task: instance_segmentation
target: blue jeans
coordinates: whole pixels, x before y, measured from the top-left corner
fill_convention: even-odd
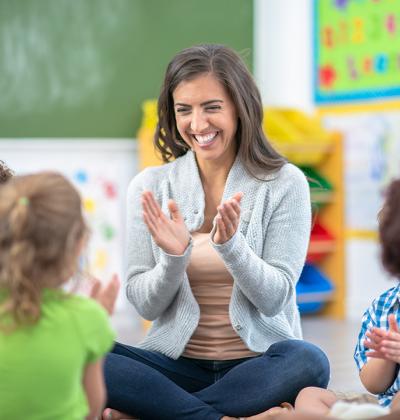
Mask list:
[[[105,377],[108,396],[107,406],[137,417],[143,420],[219,420],[225,415],[237,417],[245,417],[262,412],[285,401],[293,403],[299,391],[307,386],[326,387],[329,380],[329,362],[324,353],[316,346],[301,340],[284,340],[274,344],[263,354],[256,357],[223,361],[202,360],[183,357],[174,360],[161,354],[117,343],[111,353],[107,355],[105,363]]]

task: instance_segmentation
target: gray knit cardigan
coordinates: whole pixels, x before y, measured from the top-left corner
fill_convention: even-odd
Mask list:
[[[240,191],[244,193],[241,203],[241,218],[238,230],[230,240],[221,245],[213,244],[233,278],[233,287],[229,309],[229,315],[233,327],[249,349],[255,352],[265,352],[272,343],[289,338],[301,338],[302,334],[298,309],[296,303],[295,285],[303,267],[310,235],[311,209],[308,183],[300,170],[291,164],[286,164],[275,174],[265,176],[261,182],[247,173],[241,161],[237,157],[228,175],[222,201]],[[138,346],[142,348],[162,353],[174,359],[180,356],[199,322],[200,310],[191,290],[186,272],[192,249],[191,242],[182,256],[167,255],[154,243],[142,218],[141,195],[144,190],[152,191],[164,211],[168,214],[167,203],[170,198],[176,201],[190,232],[198,230],[203,224],[205,203],[203,190],[194,154],[190,150],[186,155],[160,167],[146,168],[131,181],[128,191],[127,224],[127,297],[142,317],[154,321],[145,339]]]

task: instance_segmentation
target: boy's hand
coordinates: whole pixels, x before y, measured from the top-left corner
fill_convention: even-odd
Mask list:
[[[365,346],[373,351],[366,353],[367,357],[379,358],[392,361],[400,364],[400,332],[395,315],[391,314],[388,319],[389,321],[389,329],[388,331],[381,328],[374,328],[366,333],[367,338],[364,343]]]

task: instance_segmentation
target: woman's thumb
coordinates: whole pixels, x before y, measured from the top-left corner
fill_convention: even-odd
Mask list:
[[[234,199],[239,203],[240,203],[242,198],[244,194],[243,192],[239,192],[235,193],[232,197]]]
[[[168,208],[170,213],[171,219],[175,221],[182,221],[183,219],[181,214],[175,201],[173,200],[169,200],[168,204]]]

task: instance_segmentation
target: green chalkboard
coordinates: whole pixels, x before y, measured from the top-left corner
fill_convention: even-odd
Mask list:
[[[157,97],[165,67],[172,56],[181,49],[197,43],[212,42],[227,44],[238,51],[248,50],[246,61],[251,69],[253,34],[253,2],[249,0],[0,0],[0,137],[134,137],[139,126],[141,117],[141,104],[144,99]]]

